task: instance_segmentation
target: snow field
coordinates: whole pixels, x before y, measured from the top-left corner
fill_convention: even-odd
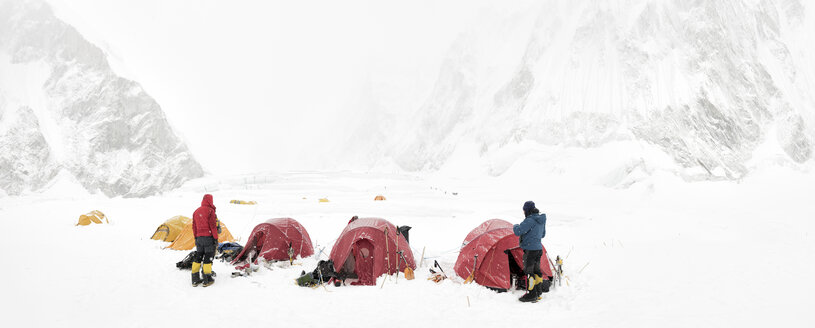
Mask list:
[[[7,232],[4,268],[0,269],[0,315],[13,326],[77,326],[172,327],[193,324],[204,327],[262,325],[309,327],[337,326],[344,327],[420,326],[483,327],[523,325],[594,327],[778,326],[801,327],[815,323],[807,301],[815,288],[811,280],[815,267],[808,259],[815,245],[811,237],[813,205],[808,201],[815,185],[812,177],[779,169],[736,183],[725,182],[681,183],[671,180],[652,180],[648,188],[611,189],[586,185],[526,185],[508,178],[458,180],[443,176],[423,177],[352,173],[294,173],[263,177],[210,178],[193,181],[177,192],[145,199],[111,199],[74,192],[69,183],[57,184],[46,193],[0,199],[0,217]],[[417,263],[424,246],[427,259],[412,281],[380,277],[376,287],[302,288],[293,283],[301,270],[314,270],[317,258],[299,259],[300,265],[274,264],[272,270],[262,268],[250,277],[230,278],[231,266],[215,261],[216,285],[206,288],[189,286],[189,272],[174,267],[188,252],[165,250],[166,243],[148,239],[159,224],[177,214],[190,216],[207,188],[214,196],[219,216],[242,245],[256,223],[275,217],[292,217],[304,224],[318,250],[325,246],[323,260],[351,215],[384,217],[395,224],[412,226],[410,237]],[[438,284],[426,280],[429,266],[436,259],[451,276],[457,248],[467,233],[484,220],[497,217],[513,222],[521,221],[521,204],[531,198],[548,217],[545,245],[552,256],[567,256],[564,268],[570,284],[555,289],[536,304],[519,304],[520,291],[499,294],[477,285],[463,285],[457,276]],[[74,227],[78,215],[97,208],[105,213],[112,224]],[[230,199],[257,200],[258,206],[228,204]],[[387,196],[387,202],[373,202],[377,193]],[[316,202],[320,197],[329,197],[330,203]]]

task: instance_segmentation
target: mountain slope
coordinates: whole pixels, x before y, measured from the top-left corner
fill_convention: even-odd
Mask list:
[[[111,69],[103,52],[83,38],[75,29],[56,18],[48,6],[38,1],[0,1],[0,99],[0,120],[6,121],[9,113],[16,112],[17,124],[3,123],[9,127],[0,131],[8,136],[0,145],[0,162],[6,175],[0,188],[11,194],[40,188],[61,169],[69,171],[88,190],[101,192],[109,196],[141,197],[177,187],[188,179],[203,176],[203,170],[182,141],[174,134],[159,105],[137,83],[117,76]],[[35,145],[25,151],[15,148],[19,145]],[[13,129],[23,130],[27,133],[18,133]]]
[[[470,160],[481,164],[490,174],[499,175],[540,147],[596,149],[614,142],[632,142],[646,148],[657,148],[671,157],[675,165],[671,170],[689,179],[738,179],[751,172],[750,162],[757,147],[769,140],[786,154],[786,160],[793,165],[812,161],[815,120],[815,73],[813,39],[808,29],[812,27],[812,5],[796,0],[666,2],[639,0],[607,2],[578,1],[566,3],[555,1],[536,2],[510,9],[499,7],[486,9],[480,24],[463,33],[451,47],[422,106],[385,122],[368,124],[363,128],[382,127],[375,135],[388,135],[387,131],[408,131],[412,137],[386,140],[374,148],[406,170],[440,169],[467,146]],[[374,89],[369,102],[386,111],[390,104],[382,102]],[[644,154],[622,154],[636,159]]]

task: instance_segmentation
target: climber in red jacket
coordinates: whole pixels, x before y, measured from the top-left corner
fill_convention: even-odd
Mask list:
[[[211,286],[214,282],[212,275],[212,262],[218,242],[218,236],[220,228],[216,213],[216,209],[213,203],[213,197],[209,193],[204,196],[200,207],[194,212],[192,226],[195,238],[196,251],[193,258],[192,271],[192,286],[197,286],[203,282],[204,287]],[[202,262],[204,276],[202,281],[199,272],[202,267]]]

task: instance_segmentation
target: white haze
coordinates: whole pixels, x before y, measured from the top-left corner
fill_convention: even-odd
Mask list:
[[[446,170],[460,174],[464,169],[476,175],[573,170],[571,162],[555,170],[551,164],[575,151],[610,152],[597,174],[651,175],[660,170],[692,179],[739,179],[764,163],[810,167],[815,137],[814,56],[811,30],[814,5],[798,0],[697,2],[629,1],[527,1],[507,3],[490,1],[400,2],[365,1],[241,2],[188,1],[104,2],[52,0],[58,15],[107,52],[116,71],[139,82],[156,99],[204,167],[216,175],[271,170],[349,169]],[[770,154],[782,153],[781,157],[763,158],[755,152],[765,143]],[[669,155],[669,161],[654,160],[655,151]]]
[[[380,76],[387,76],[387,87],[396,94],[425,95],[431,87],[442,57],[458,34],[469,25],[479,11],[477,2],[467,1],[436,2],[432,1],[391,2],[371,1],[163,1],[127,1],[51,0],[57,16],[76,27],[85,37],[105,50],[116,72],[137,81],[161,104],[170,122],[187,142],[193,153],[210,173],[223,174],[268,170],[337,169],[330,155],[336,155],[357,125],[346,120],[355,118],[362,87],[374,71]],[[403,105],[417,107],[421,100],[417,98],[416,103]]]

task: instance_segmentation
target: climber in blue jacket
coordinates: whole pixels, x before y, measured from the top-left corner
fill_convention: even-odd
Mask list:
[[[524,273],[530,276],[528,287],[529,291],[518,300],[524,302],[537,301],[538,297],[544,292],[548,292],[550,281],[543,279],[543,274],[540,267],[541,258],[543,254],[543,247],[541,241],[545,234],[546,215],[540,212],[536,207],[534,201],[526,201],[523,206],[525,218],[521,223],[513,226],[513,231],[515,235],[519,236],[519,244],[523,251]]]

